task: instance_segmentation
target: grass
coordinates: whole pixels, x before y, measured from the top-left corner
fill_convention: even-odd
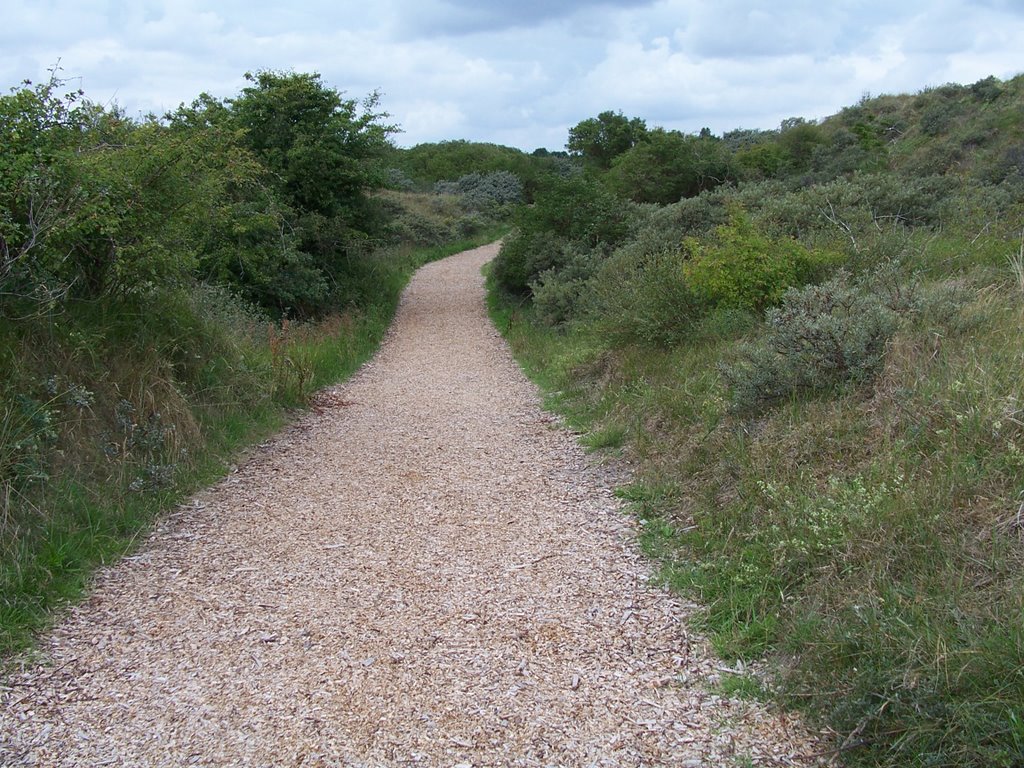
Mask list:
[[[1017,288],[1018,292],[1024,295],[1024,231],[1021,232],[1021,244],[1019,249],[1016,254],[1011,254],[1007,258],[1014,286]]]
[[[502,231],[488,231],[475,238],[427,249],[407,249],[380,256],[380,293],[373,303],[314,324],[267,327],[263,321],[231,305],[216,289],[163,307],[158,315],[125,308],[83,307],[32,328],[9,325],[0,329],[0,356],[11,374],[0,386],[0,614],[0,657],[9,661],[32,647],[36,635],[50,625],[64,606],[81,598],[95,569],[123,557],[159,515],[219,478],[244,450],[278,430],[317,388],[348,378],[374,353],[388,328],[407,278],[422,264],[494,240]]]
[[[831,727],[846,744],[842,759],[855,766],[1024,766],[1024,531],[1020,518],[1024,497],[1024,319],[1016,240],[976,227],[968,238],[955,232],[913,234],[913,257],[922,300],[889,343],[882,370],[868,383],[797,394],[751,413],[736,413],[717,369],[742,342],[759,337],[759,327],[711,329],[669,347],[611,345],[582,323],[558,331],[540,325],[527,306],[508,304],[492,285],[492,315],[525,368],[593,448],[612,446],[635,464],[636,483],[619,491],[642,521],[641,546],[658,563],[660,579],[704,605],[696,621],[725,660],[768,661],[772,695]],[[736,693],[756,693],[748,678],[731,678],[723,683]]]

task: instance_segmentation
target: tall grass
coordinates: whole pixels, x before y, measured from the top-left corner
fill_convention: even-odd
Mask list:
[[[1015,254],[1011,254],[1008,258],[1008,263],[1013,281],[1013,283],[1019,292],[1024,296],[1024,231],[1022,231],[1020,247]]]

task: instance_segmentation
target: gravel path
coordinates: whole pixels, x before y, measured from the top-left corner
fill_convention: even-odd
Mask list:
[[[101,573],[89,597],[42,644],[48,662],[12,675],[0,688],[0,763],[4,765],[114,766],[659,766],[808,765],[816,746],[795,721],[713,693],[714,662],[681,623],[687,607],[647,583],[650,573],[631,542],[631,525],[571,437],[546,414],[484,314],[480,268],[497,250],[491,245],[427,266],[413,279],[382,353],[347,384],[320,395],[318,409],[258,451],[236,472],[163,521],[136,555]]]

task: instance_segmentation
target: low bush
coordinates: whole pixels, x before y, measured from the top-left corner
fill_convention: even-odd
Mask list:
[[[886,344],[898,327],[898,315],[876,295],[852,285],[846,275],[840,275],[821,285],[788,290],[784,296],[780,307],[768,309],[766,334],[759,339],[741,347],[735,359],[720,369],[732,392],[735,406],[742,410],[754,409],[800,392],[825,389],[849,381],[862,383],[879,371],[883,362]]]
[[[703,312],[704,306],[687,281],[684,271],[687,256],[680,249],[652,251],[632,245],[621,248],[600,265],[587,290],[586,303],[589,321],[597,332],[612,346],[635,344],[670,346],[684,338],[694,322]]]
[[[552,232],[526,232],[521,229],[513,231],[504,241],[498,256],[492,264],[492,273],[499,286],[508,293],[522,297],[530,296],[532,287],[544,274],[559,271],[566,265],[570,242]]]
[[[757,231],[747,216],[738,210],[734,210],[729,223],[716,229],[713,237],[702,241],[692,237],[686,241],[687,257],[683,266],[683,273],[693,293],[706,309],[727,308],[742,310],[759,310],[778,303],[787,289],[805,284],[821,277],[836,257],[830,254],[811,251],[795,239],[782,237],[770,238]]]
[[[461,177],[455,181],[440,181],[435,184],[434,191],[439,194],[459,195],[467,206],[475,210],[489,210],[522,202],[523,198],[523,183],[517,175],[509,171],[496,171],[488,173],[472,173]]]
[[[590,280],[607,257],[602,249],[587,250],[569,246],[564,253],[562,266],[558,269],[552,268],[542,272],[530,286],[537,319],[549,327],[562,325],[574,319],[582,312],[588,293]]]
[[[728,223],[717,227],[713,234],[702,239],[690,237],[672,244],[650,234],[654,227],[645,223],[632,241],[598,264],[586,286],[575,283],[576,305],[584,306],[592,319],[613,344],[640,343],[665,346],[677,343],[693,331],[695,324],[712,313],[733,312],[746,315],[777,303],[788,288],[805,284],[824,275],[836,258],[829,252],[810,250],[792,238],[771,238],[758,231],[744,213],[735,208]]]
[[[550,176],[543,188],[537,191],[534,205],[519,209],[514,234],[506,239],[493,266],[493,275],[499,286],[507,292],[520,296],[531,296],[531,287],[545,271],[562,268],[567,262],[568,245],[588,249],[600,247],[611,249],[629,234],[636,209],[632,204],[621,201],[597,183],[584,177],[559,178]]]

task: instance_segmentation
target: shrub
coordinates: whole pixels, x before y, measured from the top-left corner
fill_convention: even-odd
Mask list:
[[[690,238],[686,244],[689,257],[683,269],[685,277],[695,297],[708,308],[727,308],[743,310],[758,310],[777,303],[788,288],[805,284],[819,277],[831,259],[828,255],[810,251],[796,240],[786,237],[771,239],[758,232],[744,213],[734,209],[729,224],[718,227],[713,238],[706,242]]]
[[[970,86],[971,96],[979,101],[988,103],[994,101],[1001,95],[1003,90],[999,79],[993,76],[989,76],[974,83]]]
[[[652,251],[631,245],[616,252],[600,266],[590,285],[586,299],[588,312],[592,313],[593,324],[602,336],[614,344],[640,343],[658,346],[669,346],[681,340],[702,312],[701,303],[690,288],[684,276],[685,255],[680,249]]]
[[[403,170],[396,168],[388,168],[384,174],[384,184],[385,188],[393,190],[410,192],[416,190],[416,184]]]
[[[451,230],[444,221],[438,218],[427,216],[415,210],[409,210],[394,218],[389,224],[387,230],[389,238],[392,242],[397,243],[407,242],[419,245],[436,245],[451,239]]]
[[[660,230],[658,224],[679,211],[660,210],[645,223],[631,241],[598,266],[593,278],[585,288],[578,283],[572,288],[576,305],[586,305],[604,334],[615,343],[674,344],[693,331],[696,323],[712,313],[736,313],[739,317],[777,303],[787,289],[819,278],[832,265],[832,254],[811,251],[792,238],[770,238],[757,231],[742,211],[732,210],[730,223],[717,228],[713,236],[705,239],[687,238],[680,248],[679,239],[672,236],[672,230]],[[540,281],[549,318],[558,315],[554,305],[565,301],[568,288],[552,275]]]
[[[517,230],[504,240],[498,256],[493,262],[492,273],[498,285],[508,292],[520,296],[527,296],[531,294],[531,287],[542,274],[550,270],[558,270],[565,265],[564,253],[569,242],[550,232],[527,232]]]
[[[693,198],[687,198],[668,206],[638,206],[633,229],[630,235],[630,242],[649,252],[677,249],[686,237],[707,235],[717,226],[728,223],[728,214],[724,201],[729,199],[719,191],[703,193]]]
[[[517,175],[509,171],[496,171],[487,174],[475,173],[467,174],[455,181],[440,181],[435,184],[434,191],[439,194],[459,195],[469,207],[478,210],[485,210],[496,207],[523,202],[523,183]]]
[[[607,256],[601,249],[589,251],[576,248],[567,248],[564,254],[566,264],[560,269],[553,268],[541,273],[530,286],[538,320],[549,326],[558,326],[570,321],[576,317],[584,303],[589,281]]]
[[[963,112],[964,106],[954,99],[960,93],[941,89],[937,89],[936,93],[943,98],[935,99],[924,108],[920,117],[920,128],[923,134],[930,137],[934,137],[947,132],[952,126],[954,122]]]
[[[600,246],[611,249],[628,235],[635,207],[617,198],[594,181],[582,177],[561,179],[552,177],[547,180],[547,185],[537,192],[534,205],[520,210],[516,232],[505,241],[493,267],[495,280],[505,291],[522,296],[531,295],[530,287],[546,270],[562,268],[567,262],[566,247],[572,243],[588,250]]]
[[[788,290],[781,306],[768,311],[766,334],[757,341],[741,346],[736,359],[721,366],[720,370],[732,391],[735,406],[742,410],[754,409],[799,392],[825,389],[848,381],[862,382],[871,378],[881,367],[887,342],[897,329],[898,315],[877,296],[852,285],[846,275],[842,273],[822,285]]]

